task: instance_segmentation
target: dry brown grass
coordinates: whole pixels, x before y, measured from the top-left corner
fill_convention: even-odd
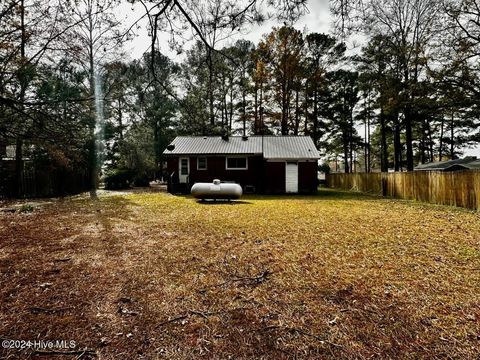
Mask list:
[[[201,204],[190,198],[151,193],[101,198],[98,202],[82,199],[72,199],[42,206],[31,213],[0,213],[0,338],[5,339],[55,339],[76,340],[77,349],[88,349],[90,353],[58,356],[54,358],[149,359],[161,358],[180,359],[206,358],[211,359],[364,358],[477,358],[480,347],[480,215],[474,212],[323,190],[316,196],[267,197],[253,196],[231,204]],[[0,350],[0,358],[52,358],[52,354],[40,355],[27,350]]]

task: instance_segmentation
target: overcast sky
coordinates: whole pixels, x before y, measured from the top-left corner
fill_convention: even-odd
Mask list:
[[[306,29],[310,32],[321,32],[326,33],[330,31],[331,19],[328,0],[308,0],[308,12],[293,26],[300,30]],[[148,19],[146,18],[139,22],[141,28],[136,30],[137,35],[133,41],[126,46],[127,54],[133,59],[141,57],[142,54],[149,49],[151,40],[147,31],[147,26]],[[263,35],[269,32],[273,26],[280,26],[279,22],[271,21],[267,21],[261,25],[257,25],[250,28],[225,41],[220,47],[227,46],[238,39],[246,39],[256,43],[260,40]],[[127,28],[142,16],[145,12],[143,6],[137,2],[134,4],[123,3],[121,6],[121,17],[126,19],[125,23]],[[161,52],[174,59],[178,59],[178,55],[169,48],[168,41],[170,37],[168,33],[162,33],[159,37],[159,43]],[[187,43],[185,49],[192,45]]]

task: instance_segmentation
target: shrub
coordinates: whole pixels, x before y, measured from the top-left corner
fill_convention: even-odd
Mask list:
[[[328,163],[322,163],[318,168],[319,171],[325,173],[325,174],[329,174],[331,171],[331,169]]]
[[[19,209],[18,211],[21,213],[25,213],[34,211],[34,207],[30,204],[23,204]]]
[[[143,187],[148,187],[150,182],[150,180],[148,174],[144,173],[142,174],[137,174],[134,179],[134,186]]]
[[[114,190],[125,189],[129,188],[132,183],[133,183],[134,173],[132,170],[121,168],[115,168],[117,169],[112,169],[107,172],[104,178],[105,189],[110,190]]]

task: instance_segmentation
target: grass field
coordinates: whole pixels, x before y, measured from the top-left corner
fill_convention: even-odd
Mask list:
[[[37,207],[31,212],[0,213],[0,336],[3,340],[75,340],[75,348],[67,351],[0,350],[0,358],[83,359],[195,359],[288,359],[445,358],[476,359],[480,352],[480,214],[458,209],[323,190],[316,196],[248,196],[235,203],[202,204],[189,197],[150,193],[103,197],[96,201],[80,198],[69,199]]]

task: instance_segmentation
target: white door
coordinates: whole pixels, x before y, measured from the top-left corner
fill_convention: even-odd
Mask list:
[[[286,162],[286,175],[285,180],[286,178],[286,183],[285,187],[286,189],[286,193],[297,193],[298,191],[298,164],[295,162]]]
[[[188,182],[189,168],[189,158],[180,158],[179,161],[179,182],[182,183],[186,183]]]

